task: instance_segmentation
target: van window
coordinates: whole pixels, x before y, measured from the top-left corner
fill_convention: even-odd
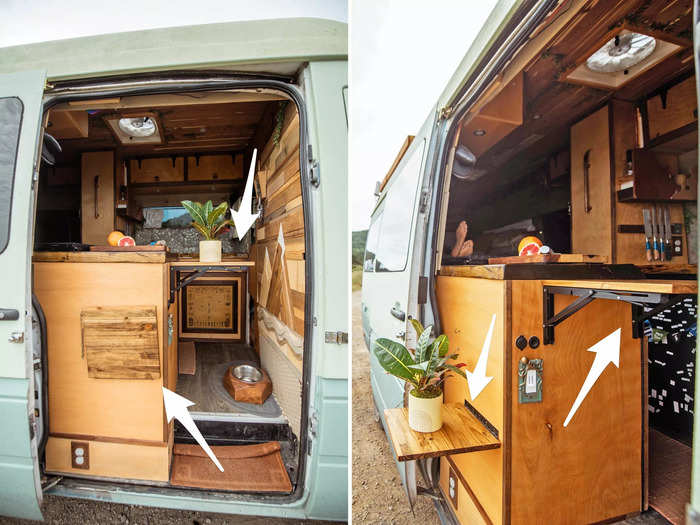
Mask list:
[[[376,268],[377,272],[403,271],[405,269],[410,241],[410,236],[415,199],[416,197],[425,140],[416,148],[402,170],[394,175],[395,180],[388,190],[379,239]]]
[[[375,272],[375,261],[377,248],[383,215],[383,209],[379,209],[373,214],[366,242],[364,263],[362,268],[366,272]]]
[[[0,254],[6,249],[9,239],[11,205],[15,168],[23,106],[21,100],[15,97],[0,99]]]

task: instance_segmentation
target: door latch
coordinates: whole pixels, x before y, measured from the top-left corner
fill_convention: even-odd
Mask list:
[[[338,331],[334,332],[330,331],[325,331],[325,343],[342,344],[348,344],[348,333],[346,332]]]
[[[9,342],[14,343],[24,343],[24,332],[20,332],[18,331],[16,332],[12,332],[9,338],[8,339]]]
[[[0,308],[0,320],[18,320],[19,318],[19,314],[18,310],[14,309]]]

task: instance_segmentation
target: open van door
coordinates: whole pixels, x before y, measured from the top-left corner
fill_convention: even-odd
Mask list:
[[[4,424],[0,441],[0,515],[40,520],[41,488],[38,462],[36,422],[35,405],[32,342],[31,260],[33,241],[33,213],[36,194],[34,185],[37,180],[39,156],[38,150],[45,72],[34,71],[0,75],[0,421]]]
[[[404,383],[385,372],[370,349],[377,338],[390,338],[410,348],[415,348],[415,333],[407,326],[409,317],[416,317],[417,309],[412,298],[412,291],[417,283],[412,282],[415,266],[416,242],[425,220],[421,205],[423,201],[423,176],[425,169],[428,138],[423,134],[418,136],[408,148],[388,182],[387,187],[372,215],[363,270],[362,311],[365,327],[366,342],[370,351],[370,382],[376,408],[386,432],[387,427],[384,415],[384,409],[404,406]],[[412,506],[416,496],[415,462],[396,462],[410,502]]]

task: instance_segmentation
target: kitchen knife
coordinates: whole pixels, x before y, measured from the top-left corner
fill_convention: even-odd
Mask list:
[[[653,243],[653,260],[659,260],[658,232],[658,226],[656,220],[656,207],[654,206],[651,210],[652,225]]]
[[[671,260],[672,256],[671,235],[670,207],[667,204],[664,208],[664,228],[665,234],[664,241],[666,245],[666,256],[667,260]]]
[[[658,221],[657,226],[658,237],[660,256],[661,261],[666,261],[665,230],[663,220],[663,207],[659,206],[657,210],[657,217]]]
[[[651,222],[651,218],[649,209],[645,208],[643,210],[643,218],[645,234],[646,241],[645,244],[646,255],[647,261],[652,261],[651,241],[653,236]]]

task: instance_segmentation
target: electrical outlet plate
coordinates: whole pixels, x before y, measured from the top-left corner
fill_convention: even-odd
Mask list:
[[[85,442],[79,442],[71,441],[71,464],[72,468],[88,470],[90,469],[89,460],[89,443]]]
[[[448,496],[455,510],[459,509],[458,508],[458,487],[459,481],[456,474],[450,466],[449,472],[448,485]]]
[[[532,359],[528,360],[525,358],[526,362],[519,361],[518,368],[518,399],[519,403],[537,403],[542,402],[542,381],[543,359]]]

